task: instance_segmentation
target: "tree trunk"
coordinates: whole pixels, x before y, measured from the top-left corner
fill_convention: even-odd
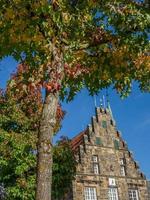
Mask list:
[[[56,117],[57,107],[59,99],[59,92],[57,91],[54,93],[46,91],[46,95],[45,100],[43,107],[42,116],[40,120],[40,125],[38,139],[38,147],[37,168],[36,189],[36,200],[51,200],[51,196],[52,172],[52,139],[54,132],[54,127],[56,123]],[[63,75],[63,71],[62,54],[59,49],[58,49],[54,46],[52,46],[53,57],[51,61],[50,69],[52,69],[56,72],[60,74],[60,78],[57,82],[61,85],[61,83]],[[49,80],[53,81],[54,77],[52,75]]]
[[[56,112],[58,101],[58,96],[59,95],[47,94],[45,99],[45,103],[44,103],[42,116],[39,133],[38,142],[38,154],[37,173],[37,183],[36,188],[37,186],[36,193],[36,200],[51,200],[51,193],[52,173],[52,142],[53,132],[54,126],[56,122],[55,120],[56,116]]]

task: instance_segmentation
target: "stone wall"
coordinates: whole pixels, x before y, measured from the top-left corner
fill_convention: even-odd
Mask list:
[[[148,193],[148,200],[150,200],[150,181],[147,181]]]
[[[83,137],[83,143],[78,146],[78,151],[76,152],[76,156],[78,161],[76,177],[75,181],[73,181],[73,200],[84,200],[84,187],[96,188],[97,200],[108,200],[108,191],[110,187],[117,188],[119,200],[125,200],[129,199],[128,189],[134,189],[138,191],[139,200],[148,200],[147,183],[146,179],[139,169],[137,162],[135,162],[131,152],[129,151],[126,142],[122,138],[120,133],[116,129],[115,123],[112,118],[111,113],[107,110],[96,108],[96,116],[92,116],[91,125],[89,125],[85,135]],[[97,162],[99,169],[99,173],[97,174],[94,173],[93,168],[94,163],[92,159],[94,155],[97,156],[98,160]],[[124,169],[124,174],[121,173],[121,168],[122,164]],[[113,185],[109,185],[111,180],[115,182]]]

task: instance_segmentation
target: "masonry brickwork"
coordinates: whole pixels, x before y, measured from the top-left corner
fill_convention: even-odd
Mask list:
[[[150,181],[147,181],[148,193],[148,200],[150,200]]]
[[[86,130],[82,132],[72,139],[71,144],[76,156],[77,163],[75,180],[73,181],[72,188],[72,193],[71,197],[66,199],[73,200],[138,200],[148,200],[147,180],[144,174],[140,170],[138,163],[134,160],[131,150],[130,152],[126,143],[122,138],[121,134],[116,128],[115,122],[112,116],[111,110],[97,107],[96,110],[96,115],[92,117],[91,123]]]

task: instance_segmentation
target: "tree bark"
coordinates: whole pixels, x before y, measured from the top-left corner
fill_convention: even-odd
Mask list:
[[[37,160],[37,167],[36,188],[36,200],[51,200],[51,196],[52,172],[52,140],[54,132],[54,127],[56,123],[56,117],[57,107],[59,99],[59,90],[54,93],[53,93],[46,91],[46,94],[44,103],[43,107],[42,116],[40,120],[40,125],[38,139],[38,145],[37,149],[38,153]],[[60,51],[60,50],[53,46],[53,59],[51,62],[51,68],[55,70],[59,73],[61,74],[61,78],[57,82],[61,85],[63,70],[62,55]],[[50,81],[53,80],[53,76],[52,78],[51,76]]]
[[[41,121],[39,133],[38,142],[38,152],[37,171],[37,183],[36,188],[37,186],[36,193],[36,200],[51,200],[51,193],[52,173],[52,142],[53,132],[54,126],[56,122],[55,120],[56,116],[56,112],[58,101],[58,94],[56,95],[51,94],[47,94],[45,99],[45,103],[44,103]]]

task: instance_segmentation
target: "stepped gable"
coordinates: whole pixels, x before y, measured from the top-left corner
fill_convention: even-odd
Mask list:
[[[115,138],[119,141],[120,145],[120,148],[121,146],[123,150],[124,149],[128,150],[128,148],[126,142],[122,138],[120,131],[119,132],[116,128],[116,124],[114,119],[113,118],[111,108],[107,108],[97,107],[95,109],[95,115],[91,117],[91,124],[88,125],[86,129],[82,131],[74,137],[72,138],[71,143],[71,147],[74,152],[75,153],[79,153],[79,151],[80,147],[84,147],[84,151],[85,150],[85,146],[88,142],[88,144],[92,144],[97,132],[97,128],[102,125],[100,125],[103,120],[104,115],[105,116],[107,116],[110,118],[108,124],[113,127],[114,131],[114,138]],[[108,120],[107,118],[106,121]]]
[[[88,125],[86,129],[82,131],[74,137],[72,139],[70,145],[71,143],[71,147],[74,152],[75,153],[79,153],[79,151],[80,147],[84,146],[85,148],[85,144],[90,143],[91,143],[94,138],[93,138],[96,132],[97,132],[95,128],[96,128],[96,124],[100,122],[102,120],[101,117],[103,115],[110,115],[110,118],[112,118],[111,114],[112,114],[110,109],[107,108],[105,109],[101,107],[96,107],[95,110],[95,115],[91,117],[91,124]],[[119,138],[123,144],[124,148],[125,146],[125,141],[122,140],[120,133],[117,129],[116,131],[116,135],[118,139]],[[110,124],[115,127],[115,124],[114,119],[111,119]]]
[[[91,123],[87,127],[87,128],[74,137],[71,141],[71,147],[75,154],[75,158],[77,162],[76,169],[76,174],[72,184],[71,198],[67,198],[64,200],[113,200],[148,200],[148,186],[146,178],[139,168],[139,164],[135,161],[132,153],[129,149],[127,143],[123,139],[120,131],[117,130],[116,123],[113,117],[109,101],[106,106],[95,107],[95,116],[91,116]]]

